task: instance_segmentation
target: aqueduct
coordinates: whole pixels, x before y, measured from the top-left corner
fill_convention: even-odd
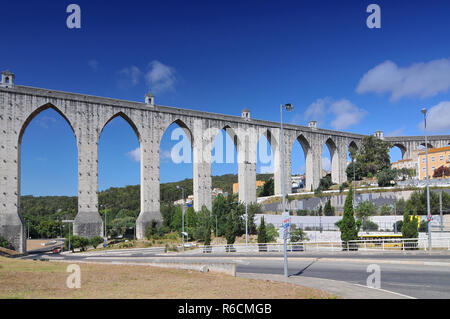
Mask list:
[[[136,232],[138,238],[143,238],[152,219],[160,220],[160,182],[159,178],[160,142],[166,128],[173,123],[179,123],[191,140],[193,156],[194,209],[199,210],[204,204],[211,210],[211,152],[213,141],[218,132],[224,128],[231,132],[237,150],[239,191],[239,200],[245,202],[256,202],[256,172],[257,144],[260,136],[265,135],[271,144],[274,161],[275,194],[282,194],[282,187],[289,193],[291,185],[291,153],[294,142],[299,141],[304,152],[306,165],[306,188],[318,186],[322,172],[322,152],[324,145],[328,146],[331,156],[332,181],[340,184],[346,180],[347,155],[349,147],[359,147],[364,135],[321,129],[312,124],[308,126],[284,124],[285,162],[285,185],[282,185],[280,134],[280,123],[253,119],[247,109],[240,117],[155,105],[153,96],[147,95],[144,103],[127,101],[14,85],[14,75],[3,71],[0,90],[0,234],[8,240],[18,252],[26,251],[25,227],[20,210],[20,172],[21,140],[26,127],[37,114],[48,108],[56,110],[69,124],[75,136],[78,152],[78,211],[74,224],[74,234],[87,237],[102,235],[103,224],[98,211],[98,143],[101,132],[107,123],[117,116],[124,118],[131,126],[138,137],[141,153],[141,210],[137,221]],[[390,137],[384,140],[401,146],[404,157],[424,141],[422,137]],[[435,147],[444,146],[450,143],[450,135],[429,137],[429,143]]]

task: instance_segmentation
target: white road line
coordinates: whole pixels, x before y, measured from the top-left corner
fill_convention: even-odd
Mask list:
[[[395,292],[379,288],[367,287],[369,286],[358,284],[354,284],[354,285],[367,288],[385,292],[393,294],[404,297],[410,299],[417,299],[417,298],[410,296]]]

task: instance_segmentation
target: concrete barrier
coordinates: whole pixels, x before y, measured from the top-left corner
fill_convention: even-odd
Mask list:
[[[183,261],[153,261],[145,264],[152,266],[164,268],[171,268],[178,269],[193,270],[203,272],[223,273],[229,275],[236,276],[236,266],[234,262],[230,263],[206,263]]]

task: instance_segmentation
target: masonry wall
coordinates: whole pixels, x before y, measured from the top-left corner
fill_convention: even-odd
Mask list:
[[[160,141],[169,124],[176,123],[183,128],[191,140],[193,155],[194,208],[199,211],[204,204],[211,211],[211,154],[213,141],[219,131],[224,128],[231,129],[238,150],[239,200],[245,202],[256,202],[256,154],[259,137],[263,134],[270,136],[272,149],[274,156],[274,178],[276,194],[281,194],[283,186],[288,191],[291,184],[291,152],[294,141],[300,137],[305,141],[306,157],[306,173],[307,187],[318,187],[321,171],[321,153],[325,142],[335,146],[332,167],[333,180],[341,182],[345,180],[346,154],[349,144],[353,142],[359,145],[363,135],[305,127],[286,124],[284,130],[285,151],[284,155],[285,171],[280,170],[282,157],[280,144],[281,136],[279,123],[163,106],[126,101],[20,86],[10,88],[0,88],[0,233],[20,252],[26,251],[25,229],[20,210],[20,154],[21,138],[27,126],[36,115],[48,108],[53,108],[65,118],[72,129],[76,140],[78,151],[78,211],[74,224],[74,234],[89,237],[103,234],[103,222],[99,215],[98,194],[98,142],[102,131],[106,124],[115,117],[121,116],[130,124],[139,140],[141,152],[141,211],[137,221],[136,229],[138,238],[144,238],[147,229],[153,221],[161,223],[160,202]],[[284,173],[284,186],[281,181]]]

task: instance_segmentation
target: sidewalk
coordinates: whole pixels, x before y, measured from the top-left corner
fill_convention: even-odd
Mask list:
[[[371,288],[357,284],[353,284],[341,281],[300,276],[291,276],[287,278],[282,275],[261,274],[253,273],[236,273],[237,277],[252,279],[265,280],[277,282],[282,282],[318,289],[329,293],[339,298],[340,297],[346,299],[416,299],[412,297],[380,289]]]

